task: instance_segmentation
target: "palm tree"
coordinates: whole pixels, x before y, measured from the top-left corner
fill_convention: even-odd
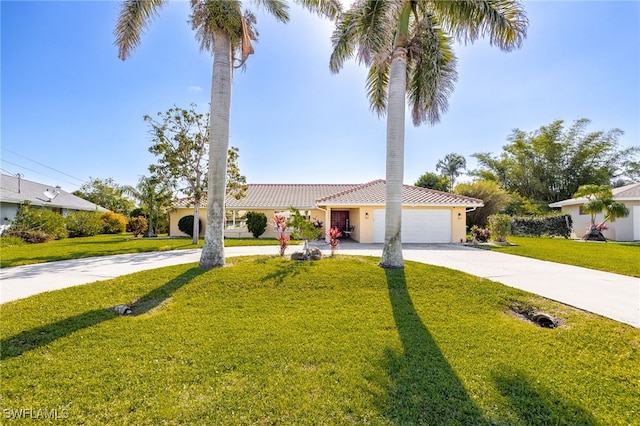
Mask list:
[[[161,179],[156,176],[142,176],[139,181],[136,187],[128,186],[122,188],[125,194],[133,197],[138,201],[138,205],[147,216],[149,225],[146,236],[153,237],[157,236],[157,228],[160,218],[168,212],[171,207],[173,197],[173,193],[170,187],[165,184]]]
[[[338,72],[346,60],[354,56],[369,68],[366,85],[371,108],[380,115],[387,114],[386,210],[385,241],[380,266],[387,268],[404,268],[401,239],[402,191],[403,187],[405,103],[408,99],[414,125],[418,126],[426,121],[434,125],[448,106],[447,99],[457,78],[455,57],[452,46],[454,40],[470,43],[482,35],[488,35],[491,43],[506,51],[519,47],[525,37],[528,22],[521,6],[516,0],[439,1],[435,0],[356,0],[338,20],[337,26],[332,36],[333,50],[330,60],[330,71]]]
[[[207,226],[204,245],[200,261],[200,266],[207,269],[224,265],[224,223],[225,219],[224,204],[226,186],[225,182],[229,141],[229,127],[232,67],[242,67],[253,50],[251,42],[257,40],[255,28],[256,18],[249,10],[242,11],[242,3],[238,0],[191,0],[191,9],[190,22],[202,49],[213,53],[213,65],[210,110],[210,138],[208,184]],[[123,60],[129,57],[133,49],[140,44],[140,38],[143,31],[167,0],[123,0],[115,30],[116,44],[119,49],[119,57]],[[323,16],[336,17],[340,10],[340,3],[336,0],[297,0],[297,2]],[[284,0],[255,0],[255,2],[278,20],[285,23],[289,20],[288,7]]]
[[[447,177],[449,180],[449,191],[453,191],[455,180],[461,174],[461,170],[466,169],[466,159],[462,156],[458,154],[454,153],[450,153],[445,156],[444,159],[439,160],[436,165],[436,170],[440,171],[442,175]]]

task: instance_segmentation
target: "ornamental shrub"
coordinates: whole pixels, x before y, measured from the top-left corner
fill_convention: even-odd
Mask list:
[[[125,232],[126,228],[127,220],[125,216],[119,213],[110,211],[99,214],[101,218],[103,222],[103,233],[108,234],[117,234]]]
[[[246,220],[247,228],[252,234],[255,238],[259,238],[265,232],[267,225],[267,218],[265,214],[260,212],[249,211],[246,215]]]
[[[193,232],[194,216],[192,215],[188,215],[181,218],[178,223],[178,229],[182,232],[190,236],[191,237],[193,237]],[[202,224],[199,218],[199,229],[202,230]]]
[[[44,231],[36,229],[15,228],[11,228],[3,233],[3,238],[8,237],[15,237],[19,238],[26,243],[33,244],[44,243],[52,240],[54,236]]]
[[[28,242],[43,242],[40,233],[45,233],[51,237],[47,240],[67,238],[66,220],[62,215],[53,211],[32,206],[30,202],[24,202],[19,208],[15,218],[7,231],[10,235],[17,236]],[[28,231],[39,231],[32,234]]]
[[[76,212],[69,213],[66,218],[66,225],[69,237],[84,237],[96,235],[102,233],[104,228],[104,223],[99,214],[95,212],[83,211],[74,211]]]
[[[483,243],[485,243],[489,241],[490,235],[491,235],[489,230],[484,228],[480,228],[476,225],[474,225],[470,230],[474,242]]]
[[[134,237],[137,237],[142,234],[147,230],[148,226],[147,219],[143,216],[134,217],[130,218],[128,222],[126,227],[126,231],[133,233]]]
[[[511,219],[508,215],[504,214],[496,214],[488,217],[487,221],[490,234],[495,242],[506,242],[507,236],[511,234]]]
[[[572,227],[572,219],[570,215],[566,214],[552,216],[530,218],[532,217],[515,217],[511,219],[511,227],[513,235],[526,236],[557,236],[567,238],[571,237]]]

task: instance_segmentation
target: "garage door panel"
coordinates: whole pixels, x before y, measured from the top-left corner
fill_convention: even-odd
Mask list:
[[[405,209],[402,213],[402,239],[403,243],[451,243],[451,214],[449,210],[420,210],[422,209],[411,210]],[[384,232],[385,210],[374,210],[374,242],[380,243],[384,241]]]

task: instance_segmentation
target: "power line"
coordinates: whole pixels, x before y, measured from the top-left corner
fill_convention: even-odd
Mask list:
[[[14,163],[5,159],[1,159],[2,162],[8,163],[21,168],[21,169],[28,170],[42,176],[45,176],[49,178],[53,178],[51,176],[46,175],[41,173],[37,171],[24,166],[16,163]],[[65,180],[56,178],[52,179],[56,179],[68,184],[78,187],[81,186],[76,183],[69,182]],[[8,174],[12,174],[14,173],[10,173]]]
[[[1,148],[4,150],[8,152],[28,160],[39,165],[47,168],[56,172],[72,178],[77,180],[81,182],[84,182],[84,180],[71,175],[51,167],[47,165],[37,161],[31,159],[23,155],[17,153],[5,148]]]

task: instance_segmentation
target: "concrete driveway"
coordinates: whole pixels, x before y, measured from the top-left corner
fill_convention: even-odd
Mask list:
[[[407,244],[403,246],[404,259],[413,261],[451,268],[517,288],[640,328],[640,279],[636,278],[550,262],[452,244]],[[72,260],[0,269],[0,304],[23,298],[39,293],[111,278],[147,269],[199,261],[200,249],[188,250],[130,254]],[[343,242],[339,254],[381,256],[382,244],[362,244]],[[224,249],[227,257],[250,255],[275,255],[279,251],[276,246],[257,247],[231,247]],[[328,244],[316,244],[326,254],[330,253]],[[291,246],[286,253],[296,251]]]

